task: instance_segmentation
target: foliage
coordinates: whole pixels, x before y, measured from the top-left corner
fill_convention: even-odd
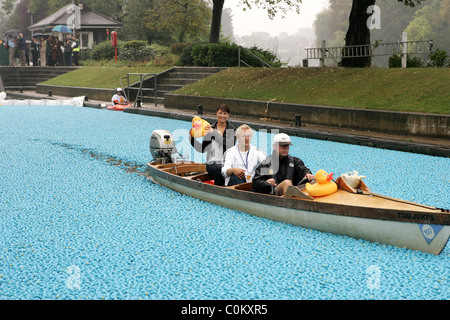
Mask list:
[[[246,6],[243,10],[245,11],[252,8],[252,6],[266,10],[267,14],[268,14],[269,18],[273,19],[276,15],[280,13],[283,17],[289,10],[294,9],[296,13],[300,14],[300,7],[302,0],[242,0],[241,2]]]
[[[89,58],[90,58],[97,61],[113,59],[115,56],[115,48],[110,44],[112,43],[108,40],[95,45],[89,53],[83,53],[82,59]],[[119,48],[123,45],[123,41],[118,40],[117,46],[119,52]]]
[[[192,54],[192,49],[194,45],[193,43],[187,43],[182,50],[182,53],[179,60],[179,64],[183,66],[192,66],[194,65],[194,61],[191,52]]]
[[[418,2],[414,1],[376,0],[376,5],[380,7],[381,13],[381,29],[376,29],[370,30],[371,39],[376,39],[380,40],[384,43],[399,41],[401,33],[406,31],[408,35],[408,40],[428,40],[432,39],[435,44],[449,52],[450,48],[450,37],[447,36],[450,32],[450,25],[447,20],[450,14],[450,1],[446,0],[434,0]],[[330,1],[331,5],[325,10],[318,14],[314,25],[318,42],[325,39],[327,46],[342,46],[344,43],[344,37],[348,27],[348,14],[351,8],[352,0],[336,0]],[[375,57],[372,61],[373,65],[382,66],[387,66],[387,59],[384,57]]]
[[[155,44],[151,44],[150,47],[153,50],[155,58],[156,57],[160,57],[167,56],[170,54],[170,48],[166,46],[161,45],[154,43]]]
[[[161,0],[152,8],[147,11],[148,16],[147,17],[146,27],[150,29],[150,30],[170,32],[178,42],[183,42],[188,38],[195,38],[203,36],[207,33],[210,22],[211,12],[207,4],[204,0]]]
[[[135,62],[152,60],[155,56],[155,51],[148,45],[146,41],[134,40],[136,41],[130,41],[126,42],[120,47],[119,52],[121,59],[124,60],[135,61]]]
[[[423,62],[422,62],[421,58],[416,56],[412,57],[409,55],[407,55],[407,68],[418,68],[423,66]],[[399,54],[395,54],[390,57],[389,58],[389,68],[400,68],[401,66],[401,55]]]
[[[230,45],[227,43],[220,43],[214,44],[206,43],[204,44],[198,44],[193,46],[191,55],[192,55],[194,61],[194,65],[199,66],[213,66],[217,67],[236,66],[237,64],[238,52],[238,48],[236,44]]]
[[[431,67],[436,67],[441,68],[446,66],[450,66],[450,61],[449,56],[445,50],[437,49],[429,55],[430,62],[427,64]]]
[[[221,42],[219,43],[206,43],[196,44],[185,50],[184,55],[189,54],[188,50],[190,49],[190,55],[192,58],[192,64],[196,66],[225,67],[229,67],[238,66],[239,46],[234,43]],[[240,51],[241,59],[246,64],[253,67],[259,67],[264,66],[257,58],[261,59],[271,66],[281,66],[282,64],[275,54],[267,50],[262,49],[255,46],[249,49]],[[184,62],[187,57],[185,57],[179,61]],[[248,54],[247,50],[252,52]]]
[[[179,43],[176,43],[171,45],[170,50],[173,54],[182,55],[184,51],[185,48],[191,44],[190,42],[183,42]]]
[[[405,30],[408,34],[408,40],[433,40],[434,44],[448,51],[450,50],[450,37],[448,36],[450,32],[450,25],[448,22],[450,14],[450,1],[446,0],[433,0],[423,6],[423,8],[416,12],[415,16],[411,20]]]

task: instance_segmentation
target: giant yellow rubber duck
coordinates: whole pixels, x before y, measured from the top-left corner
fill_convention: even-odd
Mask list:
[[[206,133],[206,126],[210,125],[208,122],[199,117],[194,117],[192,120],[192,128],[190,132],[191,136],[195,138],[203,137]]]
[[[321,169],[322,170],[317,171],[315,175],[315,179],[317,183],[314,184],[306,183],[306,190],[310,196],[316,197],[328,195],[333,193],[337,191],[337,185],[334,181],[330,181],[333,179],[333,173],[328,174],[326,171]]]

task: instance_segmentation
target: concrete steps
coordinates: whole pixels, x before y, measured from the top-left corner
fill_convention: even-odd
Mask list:
[[[77,69],[77,67],[13,67],[6,66],[8,67],[0,67],[0,75],[2,79],[5,90],[18,90],[22,89],[27,90],[32,90],[36,89],[37,84],[48,80],[52,78],[71,71]]]
[[[165,94],[172,92],[216,73],[226,69],[227,68],[205,67],[175,67],[157,75],[156,80],[157,84],[156,89],[156,100],[157,104],[164,104],[164,100]],[[143,81],[142,92],[142,102],[155,103],[155,98],[154,83],[155,79],[153,77]],[[136,83],[128,87],[129,97],[131,101],[135,101],[137,92],[139,87],[139,83]]]

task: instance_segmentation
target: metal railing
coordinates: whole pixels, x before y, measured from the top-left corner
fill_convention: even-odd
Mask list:
[[[366,57],[383,56],[390,56],[394,54],[401,54],[406,62],[406,55],[411,54],[427,54],[432,51],[433,41],[429,40],[407,41],[405,35],[402,40],[394,43],[383,43],[379,42],[374,44],[333,47],[326,47],[325,41],[322,41],[322,46],[319,48],[306,48],[306,59],[319,59],[319,66],[324,66],[324,59],[333,59],[337,64],[337,59]]]
[[[124,76],[119,79],[122,88],[124,87],[123,84],[122,79],[127,79],[127,84],[126,89],[124,93],[126,98],[129,100],[129,90],[137,90],[136,97],[136,99],[133,105],[136,107],[136,106],[140,106],[138,102],[138,101],[142,102],[143,96],[143,94],[142,94],[144,90],[153,90],[154,92],[154,102],[156,107],[157,105],[157,74],[155,73],[127,73],[127,76]],[[153,77],[154,79],[154,88],[146,89],[142,89],[143,83],[144,81],[149,79]],[[130,76],[136,76],[136,75],[140,77],[139,86],[140,87],[134,87],[130,86]]]
[[[242,49],[256,59],[261,62],[262,66],[271,67],[273,67],[267,63],[263,60],[244,47],[238,46],[238,67],[241,67],[241,63],[247,66],[248,67],[250,67],[251,66],[241,59],[241,49]]]

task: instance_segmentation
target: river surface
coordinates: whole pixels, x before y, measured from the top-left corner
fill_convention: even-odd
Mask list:
[[[0,299],[112,300],[116,299],[183,300],[211,299],[304,300],[402,299],[435,300],[450,300],[450,244],[438,256],[316,231],[260,218],[200,201],[155,184],[145,176],[145,164],[150,161],[149,142],[153,129],[166,129],[172,132],[180,152],[197,161],[203,161],[202,156],[192,150],[186,139],[191,122],[136,115],[121,112],[68,106],[0,106],[0,286]],[[323,168],[335,176],[357,169],[373,192],[439,207],[450,208],[450,159],[296,137],[292,137],[291,154],[301,158],[313,172]],[[272,133],[254,132],[253,143],[267,153]]]

